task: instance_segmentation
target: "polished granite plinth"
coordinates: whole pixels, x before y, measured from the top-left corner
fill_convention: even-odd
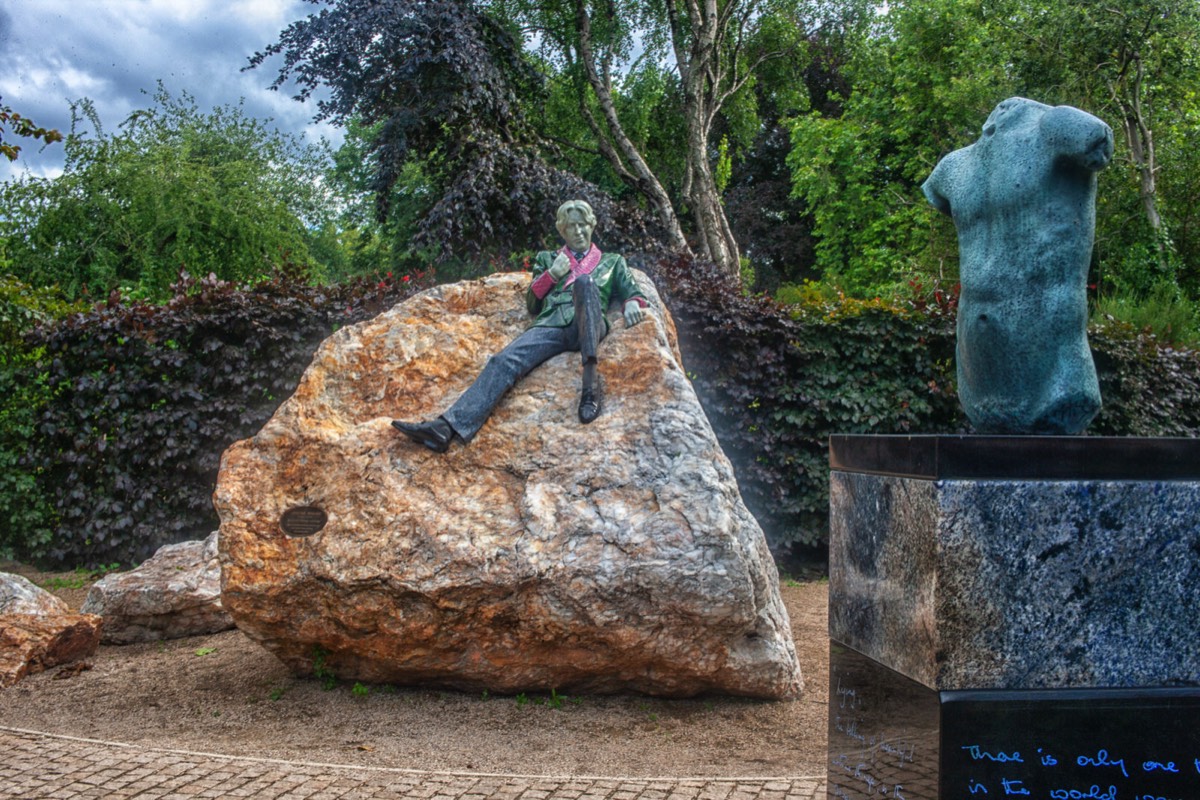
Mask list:
[[[831,439],[830,636],[933,690],[1200,686],[1200,639],[1195,618],[1200,605],[1200,440],[1063,437],[846,437]]]
[[[1066,800],[1200,799],[1200,688],[936,691],[904,676],[838,642],[831,642],[828,798],[842,800],[889,798],[900,800],[949,800],[996,797],[1062,798]]]

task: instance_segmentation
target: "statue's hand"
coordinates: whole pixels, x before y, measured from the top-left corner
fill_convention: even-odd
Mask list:
[[[556,281],[566,275],[570,268],[570,261],[564,253],[559,253],[549,268],[549,272]]]
[[[645,311],[639,303],[635,301],[631,301],[625,304],[624,315],[627,327],[631,327],[641,322],[645,317]]]

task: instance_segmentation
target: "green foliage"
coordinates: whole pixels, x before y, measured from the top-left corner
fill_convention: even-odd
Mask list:
[[[993,39],[975,0],[918,0],[895,5],[871,27],[858,30],[845,73],[853,88],[836,117],[821,111],[792,120],[792,151],[789,157],[795,196],[804,200],[813,218],[816,266],[820,275],[835,279],[853,293],[867,296],[901,286],[913,275],[953,282],[957,274],[957,248],[951,223],[928,208],[919,186],[943,155],[970,142],[995,103],[1014,92],[1002,71],[1004,38]]]
[[[187,94],[175,99],[160,87],[150,108],[136,111],[112,134],[106,134],[89,99],[72,104],[73,126],[65,144],[66,162],[63,174],[53,180],[29,177],[3,185],[0,200],[6,210],[0,231],[15,274],[33,285],[61,285],[73,298],[86,294],[102,298],[118,287],[139,296],[162,300],[180,270],[248,282],[270,273],[272,265],[308,263],[308,227],[319,228],[330,212],[330,202],[319,180],[326,159],[322,148],[308,147],[244,114],[239,105],[220,107],[202,115]]]
[[[10,138],[14,135],[18,137],[40,140],[46,145],[57,142],[62,141],[62,135],[59,131],[38,126],[31,120],[12,110],[10,106],[0,103],[0,153],[10,161],[16,161],[22,146],[13,144]],[[6,127],[11,128],[11,132],[6,131]]]
[[[1184,298],[1178,287],[1171,282],[1161,281],[1144,297],[1131,292],[1116,293],[1100,296],[1095,302],[1091,318],[1101,324],[1106,320],[1125,324],[1136,330],[1150,333],[1163,345],[1195,348],[1200,345],[1200,317],[1197,312],[1197,305]]]
[[[78,566],[69,577],[55,576],[39,583],[41,587],[51,591],[62,589],[81,589],[110,573],[119,571],[121,565],[117,563],[101,565],[97,568],[91,570]]]
[[[728,186],[732,175],[732,162],[729,150],[729,142],[728,137],[722,137],[718,147],[718,157],[714,177],[718,191],[723,193]]]
[[[432,249],[420,250],[413,247],[412,242],[418,232],[420,218],[434,201],[434,187],[426,172],[425,161],[414,158],[405,164],[395,182],[388,191],[385,216],[379,219],[379,205],[370,163],[371,141],[378,135],[381,123],[368,127],[355,117],[347,121],[345,141],[333,154],[333,164],[326,174],[326,180],[341,209],[335,222],[310,233],[309,250],[315,261],[321,265],[321,279],[328,283],[387,270],[397,274],[415,271],[431,261],[436,254]]]
[[[114,298],[90,311],[47,324],[30,332],[29,341],[37,357],[30,368],[12,377],[16,393],[42,391],[46,399],[11,445],[19,454],[31,486],[0,483],[0,503],[38,503],[9,529],[10,547],[24,558],[47,563],[141,562],[165,543],[204,536],[218,525],[211,503],[220,456],[233,441],[253,435],[292,391],[317,345],[337,326],[373,316],[416,290],[425,278],[405,275],[320,288],[281,275],[245,291],[215,279],[180,281],[174,298],[162,307]]]
[[[1200,96],[1193,90],[1200,77],[1200,9],[1191,0],[1150,0],[1114,5],[1057,2],[1033,4],[1017,0],[908,0],[894,4],[853,33],[850,59],[840,74],[848,86],[842,102],[791,120],[792,150],[789,158],[794,196],[805,203],[812,220],[816,271],[862,296],[883,293],[915,276],[952,282],[957,272],[957,250],[952,223],[927,207],[919,187],[941,157],[976,140],[983,121],[998,101],[1017,94],[1050,104],[1072,104],[1104,118],[1114,129],[1116,149],[1113,165],[1100,175],[1093,281],[1107,291],[1146,293],[1163,279],[1179,284],[1192,299],[1200,296],[1200,147]],[[1153,223],[1152,206],[1163,222]]]
[[[322,683],[322,688],[326,691],[330,691],[337,687],[338,680],[335,674],[327,663],[327,659],[330,653],[319,645],[314,645],[312,653],[312,663],[313,675]]]
[[[64,317],[75,308],[53,289],[34,289],[9,275],[0,278],[0,517],[9,523],[0,527],[0,555],[14,556],[20,550],[43,547],[50,541],[57,518],[41,487],[44,473],[30,465],[26,457],[28,444],[35,434],[38,420],[55,397],[45,372],[37,365],[44,351],[26,341],[27,333],[38,324],[47,324]]]

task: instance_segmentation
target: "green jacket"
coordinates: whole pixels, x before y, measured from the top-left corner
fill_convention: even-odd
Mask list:
[[[574,307],[571,287],[564,285],[570,273],[563,277],[544,298],[539,299],[534,292],[534,285],[542,275],[548,271],[556,256],[557,251],[542,251],[536,257],[533,270],[533,280],[526,294],[528,311],[536,318],[532,326],[565,327],[574,322]],[[618,254],[604,253],[599,263],[590,275],[599,290],[602,308],[607,309],[614,296],[622,304],[637,297],[644,306],[648,305],[646,298],[640,291],[624,258]]]

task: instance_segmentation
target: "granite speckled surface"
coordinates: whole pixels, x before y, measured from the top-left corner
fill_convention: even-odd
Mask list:
[[[831,476],[830,636],[934,689],[1200,686],[1200,637],[1195,622],[1200,603],[1200,481],[1097,481],[929,480],[834,471]]]

